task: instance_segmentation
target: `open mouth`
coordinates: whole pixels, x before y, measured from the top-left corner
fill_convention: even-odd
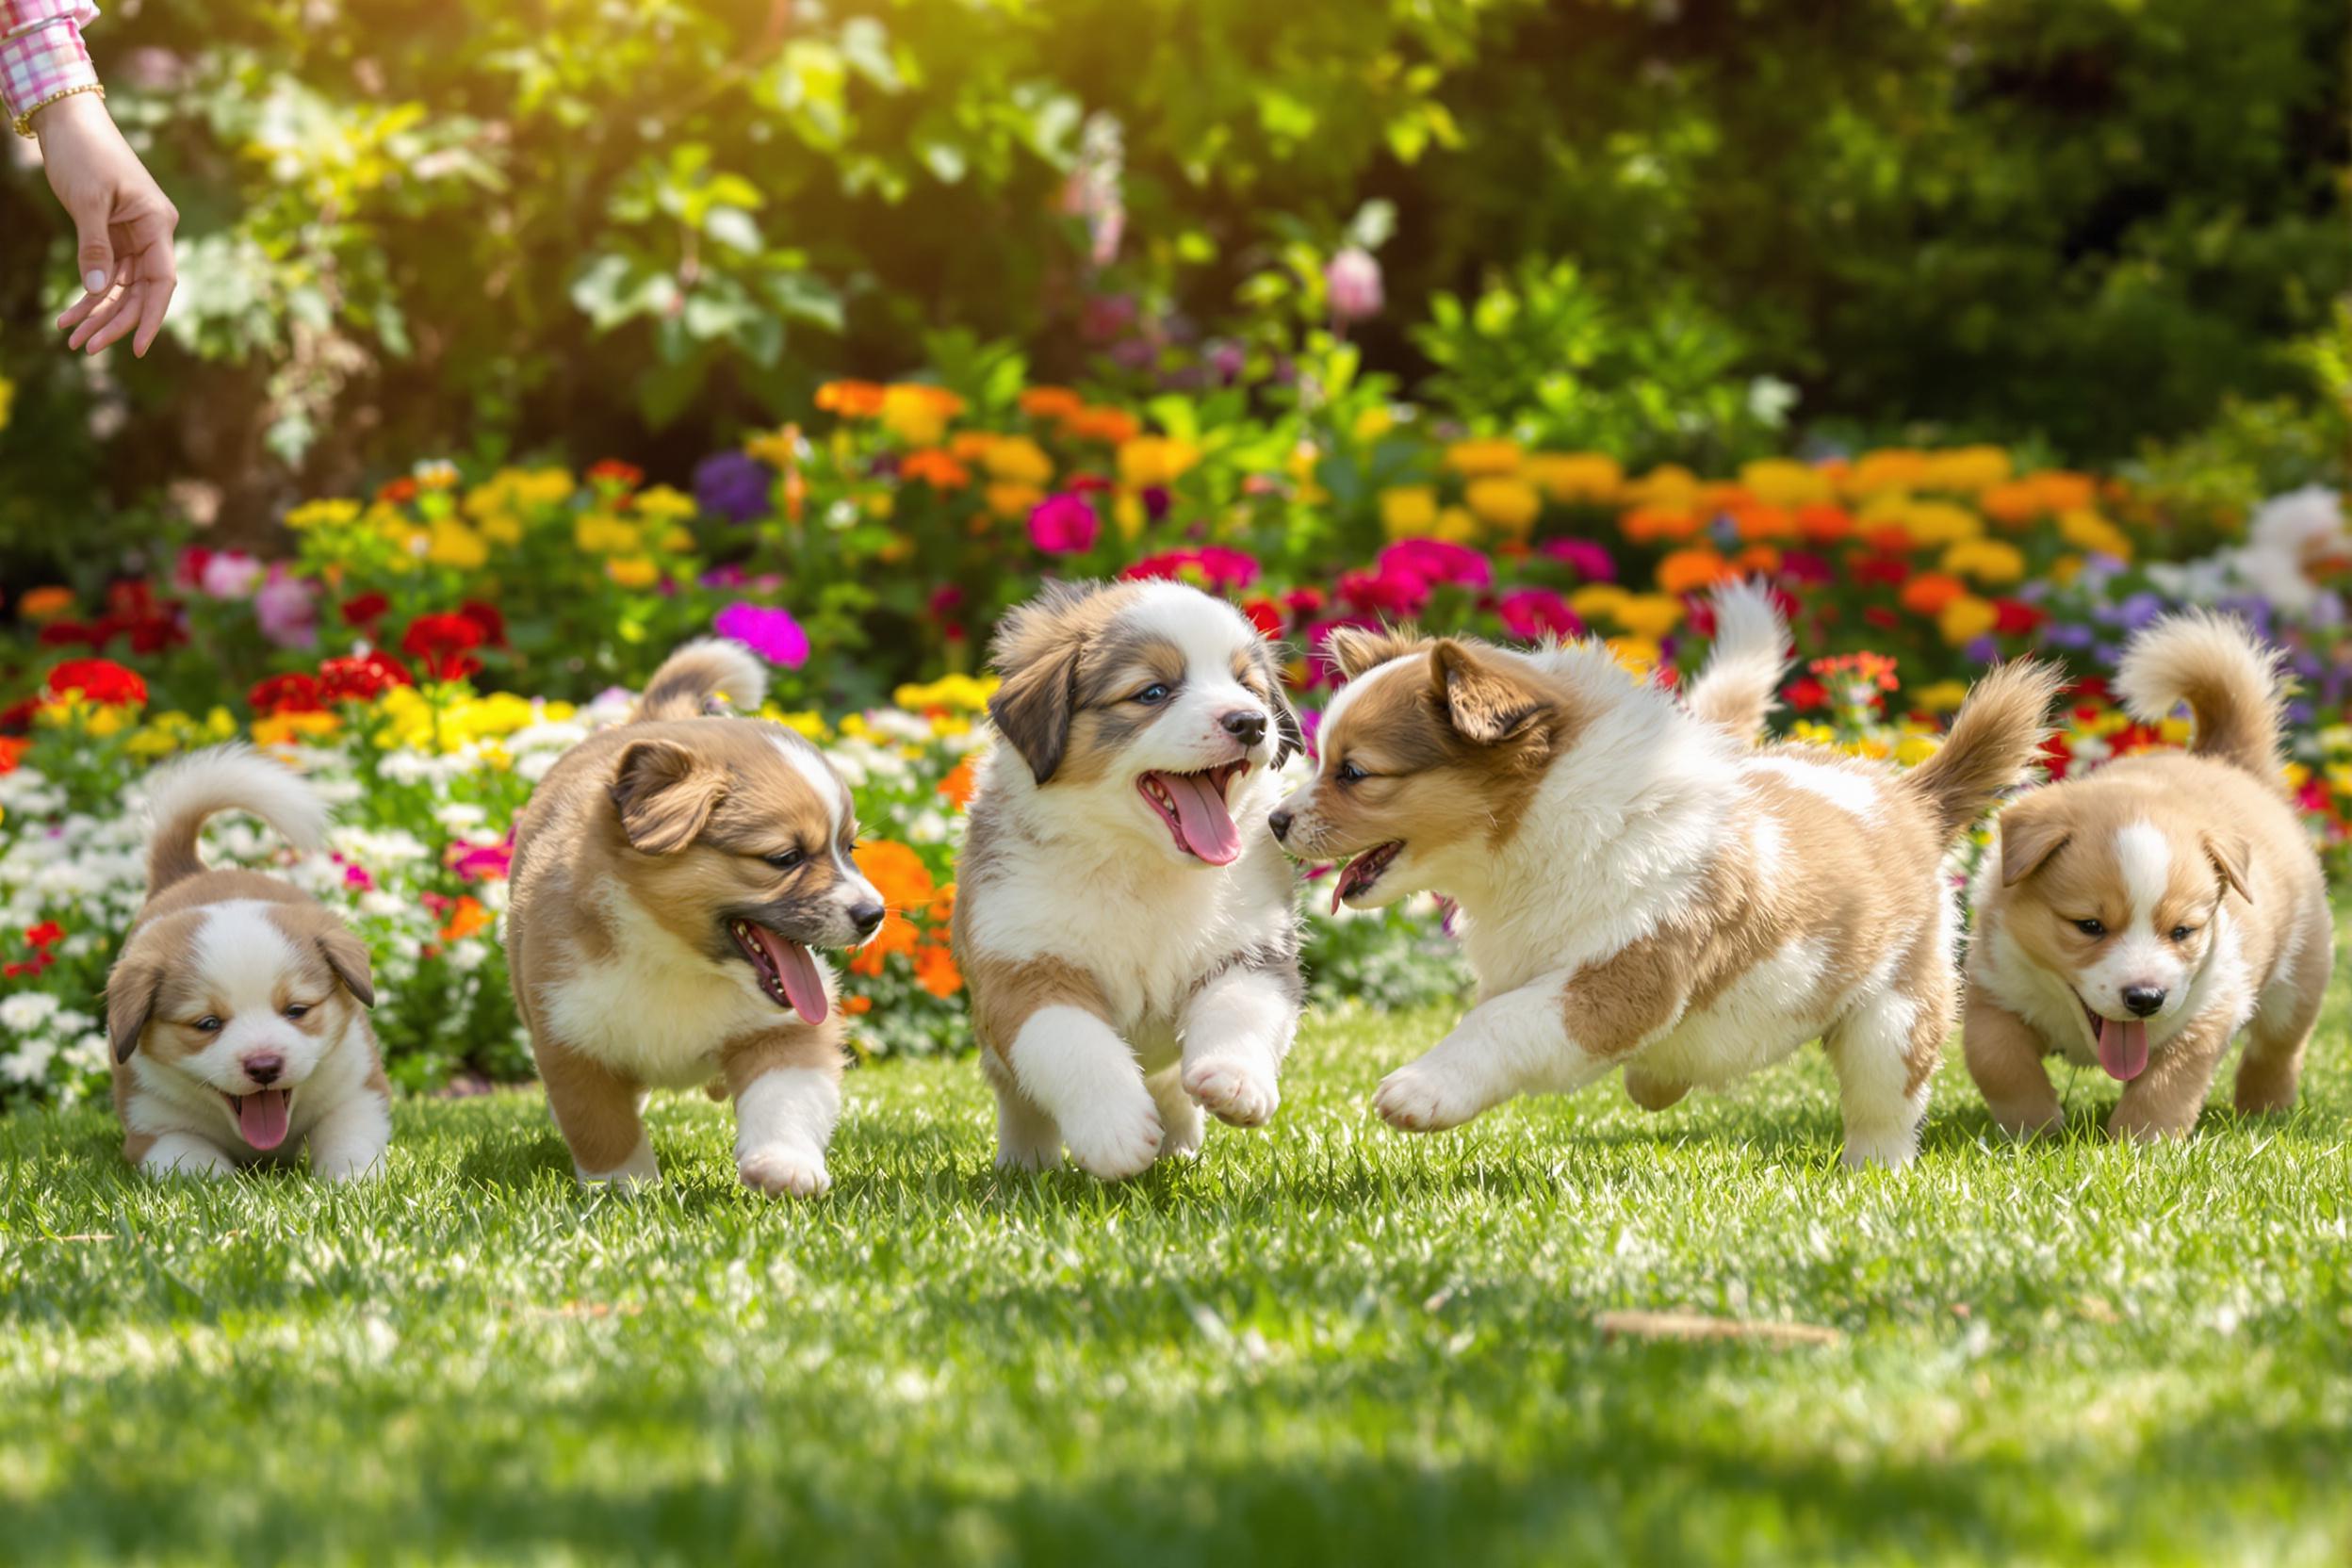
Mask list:
[[[2102,1069],[2118,1082],[2131,1082],[2147,1069],[2148,1055],[2147,1022],[2139,1020],[2116,1021],[2097,1012],[2076,993],[2096,1038],[2097,1053]]]
[[[254,1150],[267,1152],[279,1147],[288,1135],[292,1088],[268,1088],[242,1095],[223,1093],[238,1127],[239,1135]]]
[[[828,1013],[828,1001],[816,962],[807,947],[783,938],[764,925],[736,918],[728,923],[728,931],[752,966],[763,992],[779,1007],[791,1007],[808,1024],[822,1023]]]
[[[1403,841],[1391,841],[1378,845],[1352,858],[1341,868],[1333,892],[1331,910],[1335,914],[1343,903],[1370,890],[1404,847]]]
[[[1145,772],[1137,780],[1137,790],[1165,821],[1179,849],[1213,866],[1231,864],[1240,854],[1241,839],[1227,801],[1232,783],[1248,773],[1251,764],[1245,759],[1192,773]]]

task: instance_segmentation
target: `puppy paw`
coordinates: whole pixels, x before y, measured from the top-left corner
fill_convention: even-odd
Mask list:
[[[1189,1158],[1198,1154],[1204,1141],[1205,1126],[1200,1107],[1180,1093],[1171,1104],[1167,1099],[1157,1100],[1163,1127],[1159,1155],[1160,1159]]]
[[[1144,1170],[1158,1157],[1163,1140],[1163,1123],[1156,1107],[1137,1084],[1135,1097],[1089,1107],[1084,1116],[1064,1118],[1063,1132],[1073,1164],[1102,1181],[1120,1181]]]
[[[1373,1102],[1376,1113],[1392,1127],[1410,1132],[1433,1132],[1448,1129],[1469,1120],[1482,1110],[1445,1070],[1415,1062],[1391,1073],[1379,1085]]]
[[[1204,1110],[1229,1124],[1239,1127],[1257,1127],[1269,1120],[1279,1104],[1280,1095],[1274,1076],[1261,1066],[1230,1058],[1211,1058],[1185,1065],[1181,1082],[1184,1092]]]
[[[1027,1171],[1044,1171],[1058,1168],[1061,1163],[1061,1152],[1058,1145],[1020,1145],[1001,1142],[993,1163],[998,1169]]]
[[[799,1144],[777,1142],[753,1149],[738,1157],[739,1175],[746,1187],[764,1193],[806,1198],[820,1195],[829,1188],[830,1179],[822,1152]]]
[[[1624,1083],[1629,1099],[1640,1108],[1651,1112],[1663,1111],[1680,1102],[1689,1092],[1690,1085],[1656,1076],[1629,1065],[1625,1070]]]
[[[1873,1134],[1859,1133],[1849,1128],[1841,1155],[1842,1165],[1849,1169],[1858,1169],[1873,1166],[1895,1168],[1908,1165],[1917,1156],[1917,1129],[1904,1128]]]

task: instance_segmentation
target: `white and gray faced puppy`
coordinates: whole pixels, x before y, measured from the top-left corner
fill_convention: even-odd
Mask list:
[[[1301,745],[1297,717],[1283,696],[1276,650],[1231,604],[1179,583],[1057,584],[1007,617],[993,652],[1004,681],[989,707],[1001,742],[985,764],[958,882],[956,941],[972,990],[975,1031],[1000,1107],[1000,1162],[1030,1167],[1054,1164],[1066,1143],[1080,1167],[1110,1180],[1200,1145],[1202,1109],[1240,1126],[1264,1122],[1280,1101],[1275,1078],[1296,1025],[1300,996],[1293,874],[1264,828],[1279,769]]]

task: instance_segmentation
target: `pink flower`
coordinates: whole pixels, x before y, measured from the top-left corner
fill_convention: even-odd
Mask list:
[[[1401,572],[1413,575],[1431,586],[1451,584],[1483,588],[1493,580],[1491,564],[1482,553],[1462,545],[1427,538],[1402,540],[1382,549],[1375,564],[1383,574]]]
[[[514,845],[514,836],[511,831],[503,840],[488,842],[453,841],[448,848],[447,857],[449,867],[464,879],[469,881],[502,880],[510,874]]]
[[[1100,533],[1101,522],[1092,504],[1080,495],[1064,492],[1050,496],[1032,510],[1028,522],[1029,534],[1037,547],[1047,554],[1063,555],[1083,553],[1092,547]]]
[[[1382,276],[1379,263],[1366,250],[1351,245],[1333,254],[1326,268],[1325,280],[1331,315],[1341,322],[1364,320],[1379,314],[1383,305]]]
[[[1249,553],[1223,546],[1208,545],[1166,551],[1136,561],[1120,574],[1123,578],[1197,580],[1210,588],[1217,590],[1247,587],[1258,578],[1261,564]]]
[[[309,649],[317,643],[317,591],[311,583],[294,575],[281,563],[269,567],[267,578],[253,596],[253,602],[259,629],[268,640],[279,647]]]
[[[720,635],[741,643],[772,663],[796,669],[806,662],[810,650],[806,631],[787,610],[739,601],[722,610],[714,619],[714,629]]]
[[[1544,554],[1563,563],[1587,582],[1610,582],[1616,580],[1614,564],[1605,547],[1594,542],[1580,539],[1561,538],[1545,541],[1541,547]]]
[[[203,564],[199,584],[205,594],[218,599],[243,599],[251,594],[264,574],[264,564],[253,556],[233,551],[213,553]]]
[[[1572,637],[1583,634],[1585,626],[1560,595],[1549,589],[1529,586],[1505,593],[1495,609],[1509,636],[1523,641],[1535,641],[1549,637]]]

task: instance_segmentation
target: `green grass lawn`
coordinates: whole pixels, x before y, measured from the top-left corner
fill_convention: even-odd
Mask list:
[[[2113,1086],[2076,1077],[2066,1140],[2024,1153],[1995,1143],[1954,1055],[1941,1077],[1924,1158],[1903,1173],[1840,1171],[1833,1082],[1816,1052],[1726,1096],[1644,1117],[1610,1084],[1574,1101],[1521,1103],[1433,1140],[1388,1133],[1364,1108],[1377,1074],[1435,1039],[1444,1016],[1323,1016],[1302,1040],[1270,1131],[1215,1130],[1201,1160],[1109,1190],[1079,1176],[998,1176],[985,1092],[970,1061],[884,1066],[852,1075],[829,1198],[802,1205],[737,1190],[725,1111],[693,1096],[660,1101],[654,1126],[668,1184],[633,1201],[580,1192],[538,1099],[526,1092],[400,1107],[390,1179],[350,1192],[287,1175],[157,1185],[122,1169],[111,1120],[97,1111],[0,1122],[0,1557],[327,1562],[344,1559],[1203,1563],[1290,1560],[2003,1560],[2343,1562],[2352,1550],[2352,1076],[2340,993],[2297,1114],[2262,1125],[2214,1115],[2186,1147],[2110,1148],[2095,1135]],[[1693,1344],[1607,1335],[1602,1313],[1672,1308],[1836,1329],[1831,1345]]]

